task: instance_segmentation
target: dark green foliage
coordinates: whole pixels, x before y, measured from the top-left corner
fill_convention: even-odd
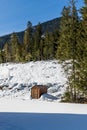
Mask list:
[[[60,23],[61,18],[55,18],[55,19],[42,23],[41,22],[42,30],[43,35],[44,34],[48,31],[49,32],[53,32],[58,29],[59,29]],[[10,41],[10,38],[12,34],[8,34],[10,35],[1,36],[0,39],[0,48],[4,48],[3,47],[5,43]],[[16,33],[18,37],[20,43],[23,43],[23,40],[25,31],[20,31],[22,32],[18,32]],[[34,33],[37,27],[37,25],[35,26],[33,26],[33,33]],[[32,23],[29,21],[27,24],[27,28],[29,24],[29,22]]]
[[[4,47],[4,52],[5,62],[10,62],[11,61],[10,48],[9,43],[6,43]]]
[[[32,51],[32,36],[33,38],[32,33],[33,29],[32,28],[32,24],[29,20],[27,27],[26,31],[25,29],[23,44],[23,56],[25,61],[29,61],[31,59]]]
[[[15,34],[17,33],[13,33],[11,36],[9,43],[6,43],[3,49],[4,61],[2,62],[20,62],[21,60],[20,46],[17,35]]]
[[[37,60],[43,60],[54,59],[56,54],[57,49],[58,35],[59,37],[58,32],[59,31],[52,32],[54,33],[48,33],[50,32],[43,34],[42,29],[42,25],[39,23],[36,28],[35,31],[36,32],[33,32],[32,23],[30,22],[28,22],[27,29],[25,30],[23,42],[24,43],[20,43],[18,37],[16,33],[13,33],[11,36],[10,41],[9,41],[5,44],[3,49],[5,50],[3,51],[4,57],[4,62],[26,62],[32,60],[36,61]]]
[[[81,94],[82,95],[87,94],[87,82],[86,84],[87,78],[87,43],[87,36],[86,32],[87,28],[86,29],[87,22],[87,18],[86,20],[87,14],[86,7],[81,10],[82,12],[86,12],[86,15],[84,15],[83,20],[81,20],[79,19],[77,10],[75,4],[75,0],[70,0],[70,5],[68,7],[64,7],[62,13],[62,17],[60,25],[60,29],[59,34],[60,34],[58,44],[57,54],[57,58],[60,59],[61,62],[64,62],[64,66],[63,66],[67,75],[68,75],[67,90],[67,91],[64,96],[64,98],[66,94],[66,99],[68,100],[67,92],[68,93],[70,97],[69,98],[70,102],[77,102],[78,96],[79,98]],[[67,60],[71,62],[67,65]],[[68,71],[72,70],[71,71],[71,72]],[[84,10],[86,11],[83,11]]]
[[[51,60],[55,58],[55,52],[53,52],[57,50],[54,48],[57,48],[53,46],[56,46],[54,42],[54,38],[53,34],[49,34],[48,31],[45,36],[44,45],[44,53],[43,51],[44,55],[44,59],[46,60],[50,59]]]
[[[84,4],[85,4],[83,8],[81,10],[82,18],[80,30],[81,38],[81,42],[80,40],[81,45],[79,45],[78,49],[79,48],[80,55],[81,53],[81,58],[79,58],[80,66],[80,70],[79,68],[80,74],[80,86],[86,96],[87,96],[87,0],[84,0]]]
[[[72,102],[71,97],[71,93],[69,92],[65,92],[61,99],[61,102]]]
[[[41,60],[41,57],[42,53],[41,55],[42,51],[42,47],[43,45],[42,44],[44,43],[41,42],[42,38],[41,39],[42,33],[42,27],[40,23],[39,23],[37,27],[36,26],[36,31],[34,37],[34,51],[35,55],[34,53],[35,59],[36,60]]]
[[[71,42],[70,39],[71,35],[70,28],[71,19],[70,18],[70,7],[64,7],[62,12],[62,16],[60,25],[59,36],[60,34],[58,45],[57,54],[57,58],[60,59],[61,57],[61,60],[65,60],[66,58],[66,60],[70,58],[70,52],[69,54],[70,48],[69,50],[70,42]]]
[[[4,53],[1,49],[0,52],[0,63],[4,63]]]

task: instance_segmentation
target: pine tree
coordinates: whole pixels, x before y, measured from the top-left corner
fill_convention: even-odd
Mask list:
[[[79,20],[77,10],[75,5],[75,1],[73,0],[70,1],[71,5],[71,30],[70,28],[71,34],[71,55],[72,63],[71,61],[72,67],[72,72],[69,80],[71,88],[72,88],[73,92],[71,99],[72,97],[72,101],[76,102],[77,98],[77,91],[78,86],[77,82],[78,84],[77,77],[77,72],[78,68],[77,64],[78,60],[77,53],[77,46],[79,37],[78,39],[77,35],[78,37],[78,32]]]
[[[71,23],[70,18],[70,7],[64,7],[62,12],[62,16],[60,26],[59,35],[60,35],[58,44],[57,55],[56,54],[57,59],[66,60],[70,58],[70,51],[69,53],[70,49],[69,50],[70,42],[70,34],[71,36],[70,29],[70,21]]]
[[[0,53],[0,63],[3,63],[4,61],[3,56],[3,52],[1,48]]]
[[[43,51],[44,47],[44,38],[42,36],[40,42],[40,48],[39,46],[40,52],[40,60],[43,60],[44,58],[43,52],[44,50]]]
[[[56,44],[55,37],[54,33],[51,33],[50,36],[50,55],[49,59],[53,60],[55,58],[56,48]]]
[[[27,25],[27,29],[25,30],[24,37],[24,42],[23,40],[24,48],[23,54],[25,61],[26,61],[30,60],[32,53],[32,23],[29,21]]]
[[[18,38],[16,34],[17,33],[13,33],[11,36],[10,45],[10,51],[11,57],[11,61],[15,62],[19,62],[20,60],[20,55],[19,51],[20,53],[19,48],[19,43]]]
[[[44,47],[44,52],[43,50],[44,58],[45,60],[49,59],[49,54],[50,56],[49,51],[50,45],[49,47],[50,37],[48,31],[45,36]]]
[[[42,46],[41,44],[42,44],[41,40],[43,39],[41,39],[42,33],[42,27],[40,23],[39,23],[36,28],[36,31],[34,37],[34,51],[33,55],[35,60],[41,60],[41,56],[42,55],[41,52],[42,54],[41,50]]]
[[[9,43],[7,41],[4,46],[4,50],[5,62],[10,62],[10,57],[11,59],[10,54],[9,47]]]
[[[63,69],[64,69],[67,76],[67,78],[69,78],[68,76],[69,74],[68,72],[70,68],[68,65],[70,63],[65,61],[72,59],[71,58],[71,54],[70,49],[71,43],[70,39],[71,41],[70,37],[71,38],[70,28],[71,24],[70,26],[71,22],[71,13],[70,6],[66,7],[64,6],[63,10],[62,11],[61,24],[60,22],[59,37],[57,51],[57,52],[56,56],[60,63],[62,63]],[[66,91],[64,94],[64,100],[69,101],[71,102],[72,90],[72,89],[69,84],[69,82],[67,83],[68,85]],[[64,65],[63,63],[64,61]]]
[[[67,92],[69,93],[71,102],[76,102],[77,100],[78,83],[77,76],[78,78],[77,69],[78,71],[78,67],[77,62],[78,64],[77,48],[79,37],[78,33],[79,23],[79,19],[77,11],[75,4],[75,1],[74,0],[70,0],[70,5],[68,7],[64,7],[62,14],[63,15],[60,28],[60,35],[58,48],[57,53],[59,59],[60,56],[61,61],[64,61],[65,62],[64,65],[65,72],[69,75],[68,78],[68,83]],[[70,62],[68,61],[67,63],[67,60],[70,60]],[[70,74],[70,70],[72,70],[71,72]]]
[[[52,39],[54,40],[52,40],[54,44],[53,45],[53,58],[56,59],[57,59],[56,55],[57,57],[57,51],[59,40],[59,30],[58,29],[56,30],[52,33],[53,38]]]
[[[45,36],[44,45],[44,50],[43,51],[45,61],[46,60],[55,58],[54,57],[54,36],[51,34],[47,32],[46,32]]]
[[[81,12],[82,16],[81,22],[80,26],[81,24],[80,29],[80,38],[81,36],[79,47],[78,45],[80,55],[79,60],[79,67],[80,75],[79,73],[80,80],[79,85],[82,91],[83,91],[83,95],[84,93],[86,98],[87,98],[87,0],[84,0],[84,7],[81,8]]]

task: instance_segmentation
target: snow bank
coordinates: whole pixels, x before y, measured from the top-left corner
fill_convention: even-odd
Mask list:
[[[8,68],[6,67],[0,66],[0,80],[4,80],[9,79],[10,76],[10,72]]]
[[[57,97],[55,98],[60,98],[64,91],[64,86],[66,82],[66,78],[60,64],[57,63],[59,62],[55,60],[53,61],[43,61],[31,62],[23,64],[14,64],[10,63],[2,64],[0,66],[0,85],[2,88],[2,90],[0,90],[0,97],[7,96],[18,97],[24,99],[30,99],[30,88],[34,85],[47,85],[48,87],[48,94],[52,94],[51,95]],[[43,98],[48,100],[47,96],[46,98]],[[50,100],[50,95],[49,97]]]

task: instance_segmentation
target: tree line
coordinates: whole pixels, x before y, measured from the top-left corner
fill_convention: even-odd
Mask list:
[[[4,45],[3,49],[0,50],[0,62],[25,62],[30,61],[45,60],[49,60],[58,59],[61,64],[62,62],[62,65],[66,73],[67,77],[68,78],[66,91],[63,97],[65,101],[74,102],[78,102],[81,97],[86,99],[87,95],[87,0],[84,0],[84,7],[83,7],[78,11],[76,7],[76,1],[74,0],[70,0],[70,2],[66,7],[65,5],[62,11],[62,15],[61,19],[60,28],[51,33],[47,32],[43,35],[41,24],[39,23],[35,31],[33,30],[32,23],[28,21],[27,29],[26,29],[24,34],[23,43],[20,43],[16,33],[11,34],[11,39]]]
[[[3,49],[0,50],[0,63],[5,62],[23,62],[32,61],[43,60],[54,59],[56,55],[57,47],[57,40],[58,36],[56,35],[58,35],[57,31],[52,33],[47,32],[44,34],[43,35],[42,28],[42,27],[40,23],[37,25],[35,31],[34,29],[31,22],[29,21],[27,25],[27,27],[24,33],[23,42],[21,43],[16,33],[15,32],[11,34],[10,40],[5,43]]]

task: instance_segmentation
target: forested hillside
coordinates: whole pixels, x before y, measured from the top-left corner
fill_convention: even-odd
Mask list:
[[[27,27],[26,27],[25,31],[20,32],[16,33],[14,32],[11,34],[4,36],[0,38],[0,44],[1,48],[0,55],[0,62],[24,62],[32,60],[41,60],[54,59],[55,57],[55,53],[57,49],[57,41],[59,34],[58,29],[59,31],[60,19],[62,18],[57,18],[52,20],[41,24],[39,22],[37,26],[32,26],[32,23],[30,21],[27,23]]]
[[[43,23],[41,23],[42,29],[43,34],[45,34],[48,30],[48,32],[52,32],[59,28],[60,24],[60,19],[62,18],[57,18],[50,20]],[[7,34],[9,35],[1,36],[0,39],[0,48],[3,48],[3,45],[8,41],[9,41],[12,34]],[[20,31],[22,32],[18,32],[16,33],[18,37],[19,41],[23,43],[23,41],[24,31]],[[32,25],[33,32],[35,32],[37,25],[33,26]],[[25,30],[26,30],[26,29],[25,28]]]

